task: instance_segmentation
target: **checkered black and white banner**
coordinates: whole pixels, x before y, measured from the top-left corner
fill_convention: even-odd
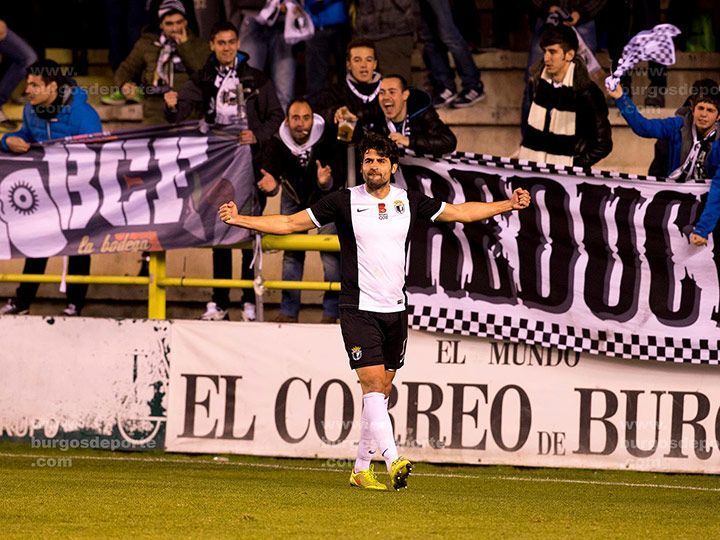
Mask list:
[[[493,201],[508,198],[514,188],[522,187],[532,192],[532,208],[472,224],[418,224],[413,232],[413,242],[408,261],[408,293],[411,328],[445,333],[481,336],[616,357],[720,365],[720,286],[720,249],[712,243],[703,249],[690,245],[689,238],[709,186],[701,183],[679,184],[656,178],[551,166],[487,156],[455,154],[449,159],[403,158],[399,183],[448,202]]]

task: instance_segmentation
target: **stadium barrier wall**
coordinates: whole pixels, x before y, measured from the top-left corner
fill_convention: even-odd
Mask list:
[[[0,352],[0,371],[2,378],[0,389],[0,439],[26,442],[39,448],[93,448],[117,450],[154,450],[163,448],[167,407],[166,398],[169,375],[170,322],[164,321],[15,316],[0,318],[0,334],[2,341]]]
[[[0,360],[4,383],[0,389],[0,435],[5,439],[29,441],[34,447],[69,446],[134,450],[162,447],[171,452],[225,453],[322,458],[338,463],[355,458],[361,410],[361,389],[347,363],[338,326],[326,325],[184,321],[118,321],[106,319],[17,317],[0,319],[0,334],[5,338]],[[411,458],[429,462],[616,469],[720,474],[720,372],[713,366],[623,360],[480,338],[411,331],[405,367],[396,376],[390,410],[400,451]]]

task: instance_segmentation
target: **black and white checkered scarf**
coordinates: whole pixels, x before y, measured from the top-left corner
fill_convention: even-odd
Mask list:
[[[682,33],[676,26],[669,24],[660,24],[649,30],[640,32],[631,39],[624,48],[616,70],[604,80],[606,87],[611,91],[616,88],[622,76],[628,72],[639,63],[645,61],[653,61],[668,66],[675,63],[675,49],[673,41],[673,37]]]

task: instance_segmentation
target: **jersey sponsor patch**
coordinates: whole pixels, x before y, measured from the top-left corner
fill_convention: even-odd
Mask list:
[[[383,220],[389,219],[388,218],[388,217],[385,203],[378,203],[378,219]]]

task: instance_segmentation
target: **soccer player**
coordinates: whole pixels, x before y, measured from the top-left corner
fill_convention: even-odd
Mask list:
[[[306,209],[291,215],[240,216],[235,202],[224,203],[219,210],[219,217],[225,223],[273,234],[298,233],[333,222],[337,227],[341,250],[341,268],[340,321],[343,338],[351,369],[356,371],[363,394],[360,441],[355,465],[350,477],[350,485],[373,490],[387,490],[386,486],[376,479],[371,463],[375,448],[379,449],[387,467],[394,490],[406,487],[413,464],[398,454],[387,406],[395,371],[403,366],[408,331],[405,288],[405,264],[410,232],[417,218],[446,222],[470,222],[487,219],[501,213],[526,208],[531,202],[527,190],[515,189],[510,200],[489,203],[477,202],[450,204],[428,197],[417,191],[406,191],[390,184],[399,162],[396,144],[384,137],[370,133],[360,144],[361,171],[365,184],[334,192]]]

